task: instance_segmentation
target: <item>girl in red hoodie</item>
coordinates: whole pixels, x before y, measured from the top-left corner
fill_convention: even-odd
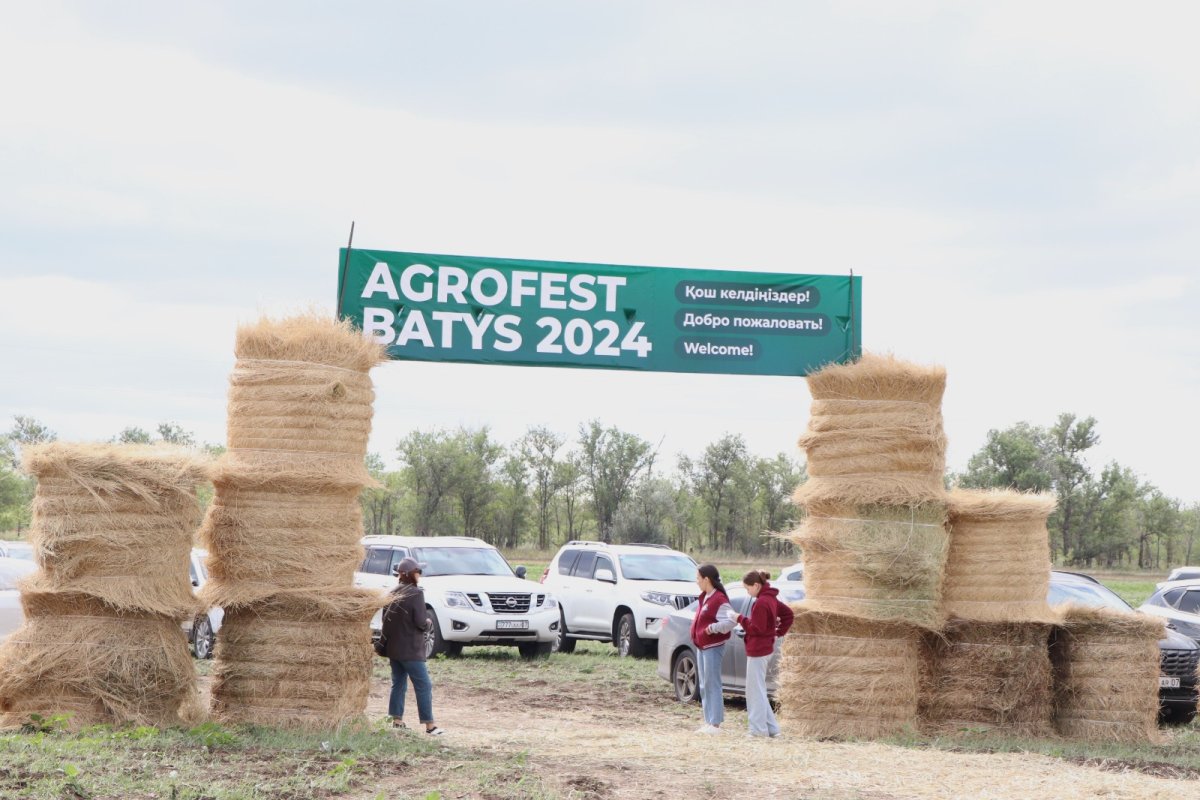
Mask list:
[[[780,735],[780,729],[769,702],[766,684],[767,667],[774,654],[776,639],[787,633],[793,623],[794,615],[788,604],[778,602],[778,590],[768,584],[769,573],[753,570],[744,575],[743,583],[751,599],[746,615],[737,615],[737,621],[745,631],[744,639],[747,658],[745,695],[751,736],[776,737]]]
[[[725,643],[729,640],[736,621],[717,568],[711,564],[704,564],[697,569],[697,584],[701,591],[698,608],[691,627],[691,638],[697,650],[697,667],[701,703],[705,722],[696,732],[705,734],[719,734],[724,714],[721,668]]]

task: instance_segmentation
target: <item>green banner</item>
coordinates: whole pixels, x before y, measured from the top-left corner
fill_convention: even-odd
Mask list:
[[[648,371],[803,376],[824,364],[857,358],[861,347],[861,277],[852,277],[574,263],[342,249],[339,265],[339,313],[386,345],[392,359],[644,370]]]

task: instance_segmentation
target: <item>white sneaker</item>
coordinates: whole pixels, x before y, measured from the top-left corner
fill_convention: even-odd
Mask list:
[[[721,728],[707,723],[696,730],[697,733],[712,735],[721,733]]]

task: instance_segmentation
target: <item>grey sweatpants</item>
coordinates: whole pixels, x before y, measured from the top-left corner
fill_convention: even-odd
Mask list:
[[[774,736],[781,732],[768,698],[766,684],[767,667],[771,656],[747,657],[746,666],[746,702],[749,719],[749,731],[752,736]]]

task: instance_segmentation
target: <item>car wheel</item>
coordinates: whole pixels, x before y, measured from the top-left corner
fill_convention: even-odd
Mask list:
[[[549,657],[553,649],[553,642],[542,643],[534,642],[532,643],[522,644],[518,645],[518,650],[522,658],[530,660],[537,659],[544,659]]]
[[[671,673],[675,696],[678,702],[696,702],[699,697],[699,684],[697,663],[691,651],[686,649],[676,657]]]
[[[197,659],[205,660],[213,657],[215,646],[215,635],[208,617],[206,613],[198,617],[193,624],[193,652]]]
[[[1168,724],[1179,725],[1189,725],[1196,717],[1198,708],[1194,705],[1190,706],[1184,706],[1172,704],[1162,707],[1160,717],[1162,721]]]
[[[577,640],[569,637],[565,620],[565,613],[560,609],[560,621],[558,635],[554,643],[553,652],[572,653],[576,649]]]
[[[426,658],[430,659],[447,650],[447,644],[443,638],[437,616],[432,608],[427,607],[427,611],[431,625],[424,635],[425,641]]]
[[[618,619],[616,635],[616,644],[619,657],[640,657],[645,655],[648,649],[646,642],[637,635],[633,613],[627,612]]]

